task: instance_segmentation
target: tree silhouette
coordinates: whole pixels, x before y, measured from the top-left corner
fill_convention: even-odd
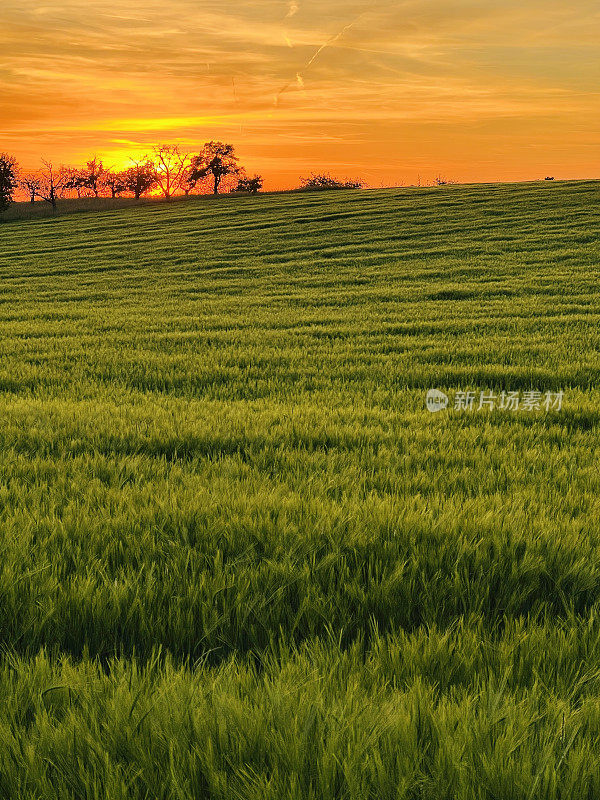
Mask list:
[[[20,176],[19,184],[23,190],[27,192],[31,204],[35,204],[36,197],[41,186],[41,180],[40,176],[34,173],[29,173]]]
[[[247,176],[245,175],[239,178],[237,185],[232,191],[240,192],[244,192],[252,194],[257,194],[262,189],[263,183],[263,179],[261,175]]]
[[[209,141],[203,146],[202,151],[191,159],[191,170],[188,177],[188,182],[193,185],[209,176],[213,178],[213,194],[217,195],[222,179],[226,176],[239,174],[240,169],[233,145],[217,141]]]
[[[301,184],[302,188],[312,190],[335,189],[355,189],[362,188],[362,182],[358,180],[342,180],[335,178],[328,173],[313,173],[307,177],[301,178]]]
[[[81,198],[83,192],[89,188],[88,176],[86,171],[78,168],[67,168],[66,171],[68,174],[64,187],[67,191],[76,191],[78,198]]]
[[[188,155],[181,152],[178,145],[161,144],[153,148],[153,173],[154,179],[166,199],[170,199],[177,191],[181,190],[186,176],[189,159]]]
[[[85,184],[93,193],[96,198],[99,196],[100,187],[100,183],[106,171],[101,160],[96,155],[94,158],[86,162],[86,167],[82,174],[85,180]]]
[[[11,198],[17,185],[27,194],[32,204],[38,199],[50,204],[56,211],[58,199],[66,197],[90,198],[109,197],[116,200],[121,194],[133,195],[137,200],[152,190],[158,190],[166,200],[177,194],[190,194],[201,181],[205,192],[208,185],[215,195],[222,191],[243,192],[256,195],[262,188],[263,180],[261,175],[248,175],[240,165],[233,144],[217,141],[209,141],[204,144],[200,152],[192,158],[189,153],[183,152],[178,144],[158,144],[153,147],[151,154],[139,159],[131,158],[132,166],[122,171],[105,167],[101,158],[96,156],[86,161],[85,166],[61,166],[57,169],[50,160],[41,160],[44,168],[16,177],[16,172],[12,173]],[[9,170],[16,167],[15,159],[0,154],[0,169]],[[0,187],[1,197],[8,196],[8,184],[5,178],[5,188]],[[8,201],[2,201],[3,208]],[[237,180],[224,180],[229,177]]]
[[[0,156],[0,214],[13,202],[14,193],[18,185],[17,175],[18,167],[16,160],[12,156],[2,153]]]
[[[104,185],[110,190],[112,199],[114,199],[127,190],[127,181],[124,173],[118,173],[110,171],[106,171],[103,177]]]
[[[156,180],[154,174],[154,165],[148,158],[137,162],[132,159],[133,166],[124,171],[122,175],[124,190],[133,194],[135,199],[139,199],[156,186]]]
[[[42,160],[43,168],[40,173],[39,178],[39,184],[35,191],[35,196],[48,203],[56,210],[57,201],[63,194],[69,183],[70,171],[64,167],[60,167],[57,171],[51,161]]]
[[[181,183],[181,188],[183,192],[186,197],[194,190],[198,182],[198,179],[192,179],[192,175],[194,170],[190,160],[182,176]]]

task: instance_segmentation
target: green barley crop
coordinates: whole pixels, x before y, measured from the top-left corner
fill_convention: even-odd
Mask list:
[[[36,799],[385,800],[576,800],[600,796],[600,210],[597,182],[273,195],[147,204],[141,207],[7,222],[0,226],[0,798]],[[448,392],[565,391],[563,410],[427,412],[424,393],[432,386]]]

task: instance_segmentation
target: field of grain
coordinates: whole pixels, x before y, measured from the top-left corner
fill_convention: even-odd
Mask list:
[[[189,201],[0,224],[0,797],[24,799],[147,800],[428,800],[581,800],[600,796],[600,241],[600,184],[589,182],[340,192]],[[565,391],[562,411],[426,411],[425,394],[430,387],[455,391]]]

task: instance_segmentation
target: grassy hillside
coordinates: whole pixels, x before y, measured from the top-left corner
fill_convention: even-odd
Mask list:
[[[0,225],[0,551],[0,797],[292,800],[587,798],[600,796],[600,439],[600,184],[558,184],[350,192],[190,201]],[[566,391],[563,411],[426,411],[425,392],[433,386],[448,391]]]
[[[104,212],[112,210],[130,209],[142,206],[155,206],[165,201],[161,196],[147,196],[136,199],[132,197],[124,197],[112,198],[103,196],[98,198],[94,197],[58,199],[55,210],[49,203],[37,199],[33,204],[28,201],[20,200],[11,204],[8,209],[4,211],[1,220],[10,222],[53,217],[84,212]],[[178,195],[170,199],[172,204],[189,201],[197,203],[199,200],[212,201],[213,195],[208,194],[191,198]]]

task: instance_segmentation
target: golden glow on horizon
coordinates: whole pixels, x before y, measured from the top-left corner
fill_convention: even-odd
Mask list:
[[[360,176],[373,185],[428,180],[439,173],[456,180],[513,180],[544,177],[593,177],[600,174],[600,113],[598,105],[600,11],[595,0],[574,0],[569,5],[555,0],[453,0],[387,0],[379,2],[296,0],[210,0],[131,0],[126,9],[118,0],[61,0],[60,7],[35,0],[4,0],[0,13],[4,41],[0,65],[0,149],[14,153],[25,167],[36,167],[41,155],[63,163],[78,163],[95,154],[119,169],[160,141],[177,143],[192,151],[213,137],[234,142],[247,169],[264,173],[267,188],[292,185],[307,171],[328,169],[342,176]]]

